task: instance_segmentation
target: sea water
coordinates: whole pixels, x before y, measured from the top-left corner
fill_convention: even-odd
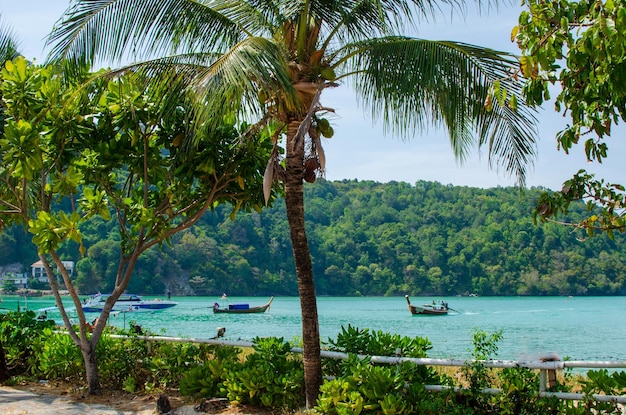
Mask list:
[[[410,314],[404,296],[392,297],[318,297],[318,313],[322,340],[334,339],[343,327],[354,327],[413,337],[426,337],[433,345],[427,356],[434,358],[471,358],[473,334],[478,330],[490,333],[502,332],[497,358],[508,360],[534,359],[543,354],[555,353],[562,358],[574,360],[626,361],[626,297],[455,297],[445,298],[411,297],[412,304],[422,304],[442,299],[447,301],[453,312],[444,316],[423,316]],[[230,297],[225,300],[213,297],[171,297],[178,305],[167,310],[151,313],[119,313],[110,317],[109,324],[128,328],[131,321],[158,335],[194,338],[212,338],[220,327],[226,328],[225,339],[250,341],[254,338],[273,336],[296,342],[301,338],[301,315],[298,297],[275,297],[268,312],[260,314],[213,314],[212,309],[214,303],[248,303],[252,306],[264,305],[269,297]],[[15,309],[17,302],[33,310],[54,305],[53,297],[24,298],[5,296],[0,307]],[[50,318],[57,318],[54,313],[49,313]]]

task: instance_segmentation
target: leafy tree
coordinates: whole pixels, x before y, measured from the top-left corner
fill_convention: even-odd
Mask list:
[[[174,0],[84,0],[73,3],[49,39],[54,46],[51,58],[63,58],[79,66],[96,60],[121,59],[141,62],[131,67],[140,67],[154,75],[176,77],[167,83],[173,87],[182,84],[193,88],[199,95],[205,122],[217,122],[234,110],[257,119],[257,127],[271,130],[276,146],[265,169],[265,197],[269,197],[272,180],[281,180],[285,187],[285,200],[301,303],[307,407],[314,403],[322,380],[316,298],[312,263],[305,226],[303,181],[313,182],[326,168],[322,137],[332,138],[333,130],[328,118],[334,111],[320,103],[323,90],[351,81],[364,105],[393,132],[408,135],[433,125],[447,127],[455,154],[463,160],[473,145],[488,145],[491,162],[518,176],[523,183],[528,163],[534,155],[535,138],[532,112],[516,103],[521,93],[519,82],[508,76],[518,65],[511,55],[461,43],[410,38],[403,35],[403,30],[436,13],[441,5],[450,5],[462,12],[465,2],[422,2],[407,0],[328,1],[324,0],[206,1]],[[498,89],[514,97],[507,105],[484,105],[497,80]]]
[[[256,142],[241,140],[239,131],[227,124],[209,134],[199,126],[194,126],[198,146],[192,151],[182,151],[193,119],[189,102],[181,98],[173,110],[165,105],[167,101],[138,86],[130,77],[102,78],[87,84],[86,78],[69,81],[55,73],[54,68],[30,65],[23,57],[5,63],[0,86],[6,105],[5,131],[0,141],[1,168],[0,197],[2,208],[0,215],[3,224],[18,223],[28,227],[45,268],[65,325],[83,355],[90,394],[100,390],[97,363],[96,348],[113,305],[129,285],[140,255],[150,248],[159,245],[176,233],[193,225],[208,210],[221,203],[229,203],[242,210],[261,205],[262,172],[272,144],[261,136]],[[119,232],[117,252],[118,261],[112,290],[92,334],[88,334],[85,315],[82,309],[78,291],[62,262],[59,250],[68,239],[77,243],[81,254],[86,251],[79,226],[94,215],[108,221],[114,216]],[[80,323],[77,329],[72,326],[60,297],[52,266],[60,270],[64,285],[68,289]],[[63,199],[70,211],[54,207]]]
[[[17,47],[17,41],[10,27],[4,25],[0,25],[0,65],[16,56],[18,52]],[[8,378],[8,371],[4,349],[1,339],[0,342],[0,383]],[[0,134],[4,132],[5,104],[0,93]]]
[[[601,163],[608,155],[607,139],[615,127],[626,118],[626,35],[623,29],[626,24],[626,0],[570,1],[565,0],[553,1],[525,0],[524,4],[528,8],[519,15],[519,26],[514,28],[513,33],[523,54],[521,58],[521,72],[529,79],[524,89],[524,94],[529,104],[540,105],[550,99],[551,85],[558,85],[558,94],[554,100],[555,110],[569,118],[569,125],[557,134],[558,147],[567,153],[583,139],[587,161]],[[555,218],[563,214],[567,215],[570,204],[574,201],[586,200],[589,214],[580,221],[568,223],[584,230],[588,236],[605,231],[612,237],[614,231],[624,232],[626,228],[626,216],[623,207],[626,203],[626,195],[622,184],[606,182],[581,169],[569,180],[565,182],[560,192],[544,194],[538,203],[535,216],[543,220]]]

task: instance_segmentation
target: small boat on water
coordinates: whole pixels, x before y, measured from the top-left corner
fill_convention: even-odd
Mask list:
[[[134,294],[122,294],[117,300],[111,311],[114,312],[151,312],[164,310],[176,306],[178,303],[172,301],[159,299],[149,300],[144,300],[141,296]],[[82,306],[83,312],[101,312],[104,307],[106,301],[110,296],[110,294],[101,294],[99,293],[91,296],[83,302]]]
[[[251,307],[248,303],[232,304],[227,305],[229,306],[222,307],[216,302],[213,307],[213,313],[231,313],[235,314],[258,313],[263,313],[270,308],[270,305],[274,297],[272,296],[267,303],[261,306],[255,306]]]
[[[444,301],[433,302],[432,304],[424,304],[420,306],[412,305],[408,295],[404,295],[408,304],[408,308],[411,314],[418,315],[447,315],[449,310],[448,303]]]

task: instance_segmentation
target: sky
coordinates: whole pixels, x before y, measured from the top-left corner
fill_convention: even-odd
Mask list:
[[[332,122],[335,132],[334,137],[323,141],[327,162],[325,178],[329,180],[371,180],[380,182],[399,181],[414,184],[419,180],[432,181],[447,184],[485,188],[516,185],[516,179],[505,172],[489,168],[486,149],[474,149],[471,157],[461,164],[455,158],[445,131],[435,129],[407,138],[396,137],[384,133],[382,126],[373,122],[369,116],[369,110],[361,107],[347,85],[342,85],[336,89],[324,91],[321,104],[336,110]],[[587,163],[582,145],[575,146],[569,155],[557,150],[556,134],[568,122],[550,106],[539,111],[539,137],[537,157],[528,171],[526,185],[559,190],[562,184],[580,169],[584,169],[610,181],[623,183],[626,176],[626,165],[619,156],[626,152],[626,142],[618,140],[623,129],[618,129],[608,141],[609,151],[608,157],[601,165]],[[498,11],[478,11],[474,3],[468,3],[467,18],[443,14],[419,29],[413,36],[427,39],[460,41],[518,54],[519,50],[509,37],[521,10],[517,2],[509,6],[501,6]],[[25,57],[43,63],[46,57],[45,38],[69,5],[69,0],[0,0],[0,25],[10,27],[20,43],[20,50]]]

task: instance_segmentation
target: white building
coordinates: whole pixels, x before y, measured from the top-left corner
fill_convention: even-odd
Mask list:
[[[36,262],[31,265],[31,276],[36,280],[40,282],[48,282],[48,279],[45,268],[41,260]],[[74,265],[74,261],[62,261],[63,264],[67,271],[70,277],[73,275]]]

